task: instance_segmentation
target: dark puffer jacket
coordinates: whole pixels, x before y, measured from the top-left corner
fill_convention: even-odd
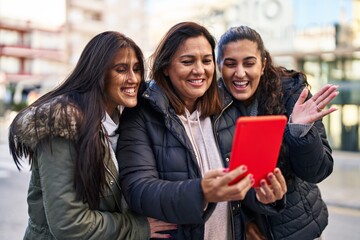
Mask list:
[[[204,225],[216,205],[210,203],[204,212],[204,199],[201,184],[201,175],[192,145],[180,120],[174,111],[165,95],[159,88],[153,80],[144,94],[143,98],[136,108],[127,109],[122,113],[117,153],[119,163],[121,182],[124,195],[130,207],[138,213],[165,221],[179,224],[178,230],[170,232],[174,239],[190,239],[199,240],[204,239]],[[244,235],[242,216],[239,202],[233,202],[231,209],[232,239],[243,239]],[[278,212],[278,208],[260,205],[258,211],[266,211],[273,214]]]
[[[290,168],[292,178],[288,182],[288,191],[286,194],[286,209],[279,214],[270,216],[252,213],[257,219],[261,219],[263,229],[267,234],[268,239],[285,239],[289,240],[294,239],[300,239],[304,240],[318,238],[328,223],[328,212],[325,204],[321,197],[320,191],[316,184],[320,182],[332,173],[333,165],[333,159],[331,155],[332,151],[328,143],[323,123],[320,119],[314,123],[310,130],[303,138],[293,137],[290,133],[288,125],[284,134],[284,143],[287,148],[287,154],[285,158]],[[225,106],[222,113],[215,122],[215,128],[221,153],[224,158],[229,159],[236,120],[241,114],[221,80],[219,85],[224,94]],[[282,79],[284,98],[284,102],[287,118],[291,115],[294,106],[301,92],[305,86],[305,82],[299,74],[293,78],[286,78]],[[248,212],[250,210],[245,207],[244,211]],[[312,96],[309,94],[308,99]]]

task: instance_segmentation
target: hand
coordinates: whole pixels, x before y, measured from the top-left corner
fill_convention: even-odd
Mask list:
[[[258,227],[255,223],[251,222],[250,222],[246,224],[246,239],[249,240],[266,240],[265,236],[263,236]]]
[[[244,174],[248,169],[243,165],[228,173],[228,169],[222,169],[212,170],[206,173],[201,182],[202,189],[204,194],[205,202],[215,202],[228,201],[243,200],[246,194],[252,186],[254,182],[253,176],[250,173],[241,180],[233,185],[229,185],[230,182],[235,179],[240,175]]]
[[[282,174],[279,168],[276,168],[273,173],[269,173],[267,176],[270,186],[268,183],[264,178],[260,182],[260,186],[259,188],[255,188],[256,194],[258,201],[264,204],[267,204],[272,203],[283,198],[283,197],[287,191],[287,188],[285,179]]]
[[[291,118],[291,122],[297,124],[310,124],[333,112],[337,110],[336,108],[332,107],[328,109],[324,109],[339,93],[337,90],[338,86],[329,84],[326,84],[320,91],[315,94],[309,99],[305,102],[309,90],[306,88],[304,88],[299,97],[294,107]]]
[[[177,225],[176,224],[168,223],[155,219],[151,218],[147,217],[150,226],[150,230],[151,234],[150,238],[155,238],[166,239],[171,238],[171,236],[170,234],[158,233],[158,232],[177,229]]]

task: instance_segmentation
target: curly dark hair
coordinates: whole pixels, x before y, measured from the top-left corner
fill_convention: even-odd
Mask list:
[[[306,83],[306,77],[303,73],[295,71],[290,71],[285,68],[274,64],[270,54],[266,49],[263,41],[259,33],[253,29],[247,26],[238,26],[236,27],[232,27],[223,34],[218,42],[217,53],[217,64],[221,70],[222,61],[225,47],[228,43],[244,40],[248,40],[257,44],[257,48],[261,56],[261,63],[265,62],[264,73],[260,78],[260,82],[255,94],[256,94],[258,101],[258,115],[282,115],[286,114],[286,111],[283,98],[282,83],[282,78],[290,78],[298,74],[302,75]],[[281,149],[278,164],[287,180],[291,179],[292,174],[285,160],[286,150],[286,144],[283,142]]]

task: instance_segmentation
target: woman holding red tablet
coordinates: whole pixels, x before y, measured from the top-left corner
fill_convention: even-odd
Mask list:
[[[119,138],[117,151],[122,189],[129,205],[136,213],[178,224],[178,229],[167,232],[173,239],[240,240],[244,239],[243,215],[239,204],[231,205],[230,201],[242,200],[254,183],[250,174],[246,173],[246,166],[241,166],[230,172],[225,167],[219,152],[212,127],[211,116],[221,112],[221,105],[219,101],[215,63],[215,41],[206,28],[193,22],[184,22],[175,25],[167,32],[154,53],[151,69],[151,79],[136,108],[124,110],[119,128]],[[259,200],[268,203],[283,198],[286,187],[285,180],[278,169],[272,176],[271,185],[262,186],[262,190],[268,195],[259,192]],[[229,183],[244,172],[246,177],[230,187]],[[277,212],[274,206],[261,204],[262,208]]]
[[[333,167],[332,151],[327,139],[324,127],[321,118],[337,110],[332,107],[324,109],[338,94],[337,86],[327,85],[318,92],[312,96],[309,92],[305,75],[299,72],[291,71],[281,67],[275,67],[269,53],[265,48],[260,35],[254,30],[246,26],[232,27],[221,36],[218,45],[217,63],[222,75],[219,83],[223,93],[224,105],[222,113],[218,118],[215,125],[221,152],[224,158],[230,155],[232,140],[236,119],[240,116],[279,115],[286,115],[289,119],[288,126],[286,127],[278,165],[287,179],[286,208],[282,213],[269,216],[251,210],[251,205],[244,204],[249,217],[249,221],[247,235],[248,239],[318,239],[328,222],[328,215],[327,208],[321,197],[317,184],[331,174]]]

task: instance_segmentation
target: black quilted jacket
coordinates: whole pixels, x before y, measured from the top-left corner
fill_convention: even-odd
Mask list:
[[[204,224],[213,211],[215,204],[209,204],[206,211],[204,211],[204,200],[201,185],[201,175],[192,145],[180,120],[175,113],[164,94],[152,80],[137,107],[125,110],[122,115],[120,124],[117,157],[119,162],[121,182],[124,195],[130,207],[138,213],[165,221],[179,224],[177,231],[170,232],[173,238],[178,240],[185,239],[204,240]],[[232,239],[237,240],[243,239],[244,235],[241,207],[240,202],[232,202],[231,209]],[[249,194],[248,201],[260,212],[265,212],[273,215],[285,207],[282,201],[276,206],[265,206],[254,201],[254,196]]]
[[[300,138],[296,138],[291,135],[287,126],[284,135],[284,143],[287,148],[286,159],[289,169],[291,177],[288,182],[288,191],[286,195],[286,209],[279,214],[270,216],[255,213],[243,205],[243,210],[249,213],[261,222],[263,230],[269,239],[282,239],[311,240],[320,236],[322,232],[328,224],[328,212],[325,204],[321,197],[320,191],[316,184],[320,182],[330,175],[333,169],[333,159],[331,155],[332,151],[328,143],[323,123],[320,119],[312,127],[306,136]],[[224,95],[225,107],[222,113],[215,121],[215,128],[221,153],[224,159],[228,159],[230,155],[231,147],[236,120],[241,114],[236,107],[231,96],[224,87],[222,80],[218,82]],[[298,98],[305,85],[304,80],[299,76],[292,78],[285,78],[282,80],[286,115],[289,117]]]

